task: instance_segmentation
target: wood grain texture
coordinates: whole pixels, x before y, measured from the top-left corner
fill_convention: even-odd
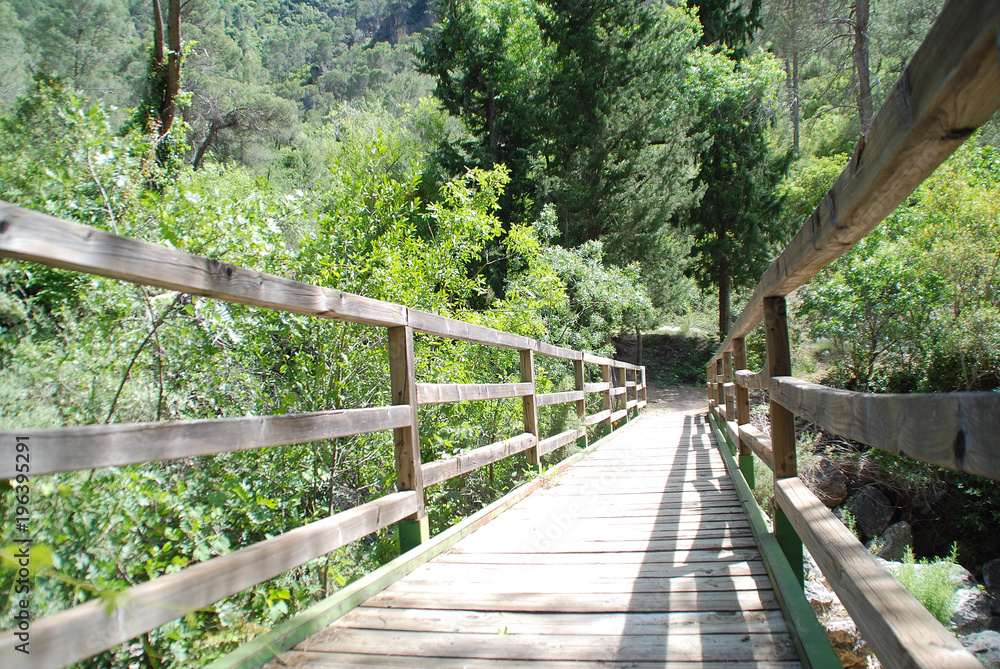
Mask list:
[[[771,380],[771,397],[785,408],[829,431],[874,447],[952,469],[1000,480],[1000,394],[991,392],[934,394],[866,394],[830,388],[789,377],[776,377]]]
[[[775,497],[858,627],[862,635],[886,669],[923,667],[928,669],[946,667],[950,669],[982,669],[979,661],[918,602],[893,576],[886,571],[857,539],[798,478],[775,480]]]
[[[430,462],[422,464],[423,482],[425,487],[439,483],[446,480],[474,470],[512,455],[532,448],[537,445],[538,441],[534,434],[523,433],[509,439],[472,450],[449,459]]]
[[[769,388],[770,378],[766,368],[755,373],[745,369],[736,371],[734,375],[734,382],[740,387],[746,389],[763,389],[765,390]]]
[[[763,297],[783,296],[809,281],[821,269],[848,251],[910,194],[927,176],[1000,107],[1000,65],[998,61],[997,28],[1000,23],[1000,7],[992,0],[949,1],[877,113],[862,148],[844,169],[833,187],[778,258],[768,268],[717,354],[729,349],[732,339],[745,336],[763,319]]]
[[[462,321],[414,309],[407,309],[408,325],[417,331],[422,333],[481,344],[521,350],[532,350],[537,342],[529,338]]]
[[[105,602],[94,600],[41,620],[33,621],[31,626],[30,667],[34,669],[52,669],[63,667],[113,647],[157,627],[294,568],[415,513],[419,503],[416,492],[409,491],[395,493],[236,551],[151,580],[123,592],[112,615],[107,615]],[[0,636],[0,657],[15,657],[14,646],[17,642],[11,631]]]
[[[181,458],[310,442],[408,426],[411,419],[409,409],[402,407],[378,407],[372,408],[270,416],[102,425],[9,431],[0,431],[0,479],[15,478],[15,436],[28,436],[31,441],[31,474],[35,475]]]
[[[534,341],[534,351],[540,355],[553,358],[570,360],[575,361],[583,361],[583,352],[556,346],[540,341]]]
[[[534,383],[473,384],[434,384],[423,383],[415,385],[418,399],[420,406],[426,405],[467,401],[477,401],[520,397],[531,395],[534,391]]]
[[[538,443],[538,451],[540,455],[546,454],[560,447],[575,441],[586,436],[586,431],[582,429],[570,429],[562,432],[542,440]]]
[[[765,341],[767,354],[768,372],[771,377],[780,376],[791,376],[791,356],[788,332],[786,301],[784,297],[767,297],[764,301],[765,325]],[[797,476],[794,415],[771,396],[769,404],[771,431],[771,445],[774,465],[772,468],[775,478],[792,477]]]
[[[770,438],[761,431],[752,425],[747,424],[739,426],[739,431],[740,443],[748,448],[758,457],[773,471],[774,467],[774,461]]]
[[[595,383],[584,383],[584,389],[585,393],[594,393],[607,391],[611,386],[609,382],[599,382]]]
[[[537,471],[541,465],[540,454],[537,448],[539,433],[536,396],[535,389],[534,353],[530,350],[521,350],[519,355],[520,378],[523,385],[530,385],[532,391],[522,397],[523,431],[533,436],[533,445],[525,451],[526,464]]]
[[[607,421],[611,415],[610,409],[606,409],[599,412],[585,417],[584,421],[586,426],[590,426],[602,422]]]
[[[540,394],[536,396],[536,405],[540,407],[573,402],[577,402],[581,400],[586,396],[584,390],[563,392]]]
[[[67,221],[0,201],[0,255],[38,262],[49,265],[233,302],[301,314],[388,327],[406,324],[407,317],[405,307],[332,289],[319,287],[247,269],[231,264],[123,237],[94,228]]]
[[[425,516],[419,433],[418,398],[416,389],[415,376],[414,333],[410,327],[389,328],[387,332],[390,378],[391,401],[394,406],[404,407],[409,415],[408,425],[394,430],[394,457],[396,470],[397,490],[414,490],[418,502],[416,513],[412,520],[418,520]]]

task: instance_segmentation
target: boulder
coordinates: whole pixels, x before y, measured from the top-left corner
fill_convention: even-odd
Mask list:
[[[822,616],[828,613],[838,600],[834,592],[817,580],[806,580],[804,587],[804,592],[805,596],[818,616]]]
[[[847,496],[848,491],[846,478],[837,465],[828,457],[823,456],[819,461],[818,465],[804,473],[803,480],[816,496],[829,508],[834,508],[841,504]]]
[[[866,545],[875,556],[892,561],[900,561],[904,558],[907,548],[913,546],[913,538],[912,529],[909,523],[904,520],[889,526],[881,535],[871,541]]]
[[[977,587],[972,588],[962,588],[956,591],[954,600],[956,608],[955,612],[950,621],[956,635],[961,636],[983,631],[989,628],[992,616],[991,614],[989,598],[986,592]]]
[[[991,606],[993,613],[1000,614],[1000,558],[986,561],[982,568],[982,578],[985,586],[990,597]]]
[[[963,645],[978,658],[984,666],[990,669],[1000,669],[1000,633],[993,631],[983,631],[971,634],[960,639]]]
[[[859,493],[848,505],[849,510],[856,520],[856,528],[864,537],[871,538],[881,535],[887,529],[894,512],[894,508],[882,491],[874,485],[867,485],[862,488]]]

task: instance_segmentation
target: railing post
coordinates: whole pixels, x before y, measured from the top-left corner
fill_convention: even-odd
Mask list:
[[[714,399],[714,386],[715,380],[714,373],[714,364],[710,363],[706,367],[706,376],[708,400],[710,401]]]
[[[575,401],[576,411],[580,424],[584,426],[583,433],[583,437],[576,441],[578,445],[585,448],[588,443],[588,439],[585,421],[586,415],[586,394],[584,394],[583,399]],[[585,391],[585,378],[584,363],[582,358],[573,361],[574,367],[574,382],[575,390],[580,391]]]
[[[520,367],[521,383],[532,383],[532,393],[522,397],[523,409],[523,424],[525,432],[533,434],[535,438],[535,446],[525,451],[527,463],[536,473],[540,473],[541,464],[537,446],[539,435],[537,413],[535,380],[533,350],[520,350]]]
[[[791,357],[787,323],[787,310],[785,297],[768,297],[763,300],[766,334],[767,364],[771,378],[791,375]],[[796,477],[797,473],[794,414],[772,399],[770,403],[771,440],[774,461],[774,479]],[[803,549],[801,540],[784,513],[775,503],[774,535],[800,582],[804,583]]]
[[[412,490],[417,493],[419,505],[417,512],[397,524],[397,528],[401,554],[429,539],[429,525],[424,505],[419,436],[418,404],[414,363],[413,330],[408,326],[388,328],[388,343],[392,404],[410,406],[410,426],[394,429],[395,456],[397,487],[399,491]]]
[[[723,384],[724,380],[723,360],[721,358],[716,361],[715,369],[716,375],[716,406],[724,408],[725,406],[725,396]]]
[[[734,381],[733,370],[733,360],[731,351],[727,351],[723,353],[724,383],[730,383]],[[735,420],[735,397],[731,398],[726,392],[725,386],[723,388],[723,400],[725,405],[727,421],[731,421]]]
[[[739,450],[739,467],[747,483],[751,489],[755,487],[754,461],[752,451],[748,445],[744,444],[741,437],[738,444]],[[748,389],[737,384],[735,388],[735,404],[736,418],[738,425],[748,424],[750,419],[749,410],[749,393]],[[733,342],[733,361],[734,371],[747,369],[747,364],[745,338],[735,338]]]
[[[613,431],[613,424],[611,418],[611,413],[613,413],[613,407],[611,391],[612,375],[611,366],[608,364],[601,364],[602,374],[602,378],[604,382],[608,384],[608,388],[602,393],[603,397],[604,408],[609,414],[606,421],[609,433]]]

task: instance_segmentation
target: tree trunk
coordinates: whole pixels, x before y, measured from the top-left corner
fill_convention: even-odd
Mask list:
[[[636,359],[635,364],[638,366],[642,366],[643,362],[643,338],[641,330],[639,326],[636,326],[637,345],[636,354]]]
[[[853,59],[858,78],[859,87],[857,101],[862,136],[867,136],[871,126],[873,115],[873,105],[870,82],[869,59],[869,37],[868,33],[869,15],[869,0],[856,0],[854,25],[855,37]]]
[[[217,134],[219,129],[215,122],[211,122],[208,133],[207,133],[204,141],[199,146],[196,152],[192,165],[192,169],[196,171],[201,167],[205,153]]]
[[[171,128],[176,112],[176,98],[180,89],[181,43],[180,34],[180,0],[169,0],[169,14],[167,26],[167,46],[168,50],[163,94],[160,107],[161,135],[166,134]]]
[[[799,53],[797,43],[794,48],[792,59],[792,78],[791,117],[793,128],[793,142],[794,150],[797,155],[800,153],[800,128],[801,122],[800,118],[799,93]]]
[[[731,279],[727,268],[723,268],[719,277],[719,319],[720,341],[725,339],[728,334],[731,322]]]

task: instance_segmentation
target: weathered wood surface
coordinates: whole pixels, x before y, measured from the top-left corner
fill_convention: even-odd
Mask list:
[[[416,493],[417,505],[415,516],[410,520],[418,520],[426,516],[424,504],[423,483],[419,435],[418,400],[415,379],[414,333],[410,327],[388,328],[387,337],[390,372],[390,385],[391,401],[393,405],[405,409],[409,419],[406,426],[394,430],[394,457],[398,491],[411,490]]]
[[[585,417],[584,421],[586,426],[590,426],[605,421],[611,417],[611,410],[607,409],[602,411]]]
[[[775,480],[774,496],[857,625],[862,635],[886,669],[923,667],[927,668],[972,669],[981,668],[979,661],[916,600],[890,573],[883,569],[865,547],[798,478]]]
[[[420,405],[510,398],[531,395],[534,391],[533,383],[472,384],[441,384],[421,383],[416,385],[417,396]]]
[[[787,319],[787,305],[784,297],[769,297],[764,299],[765,325],[765,336],[767,355],[768,372],[772,379],[776,376],[786,376],[791,374],[791,355]],[[771,446],[773,457],[773,470],[775,478],[794,477],[797,473],[794,416],[788,409],[776,401],[772,394],[769,404],[769,412],[771,427]]]
[[[579,401],[585,397],[585,392],[581,390],[541,394],[536,396],[536,403],[537,407],[541,407]]]
[[[766,368],[755,373],[745,369],[734,372],[734,381],[739,387],[747,389],[769,389],[770,377]]]
[[[86,426],[63,428],[0,431],[0,479],[15,478],[15,437],[28,436],[31,444],[31,474],[37,475],[101,467],[116,466],[302,443],[409,426],[409,409],[405,407],[379,407],[373,408],[268,416]]]
[[[471,471],[534,447],[538,443],[535,435],[528,433],[523,433],[509,439],[472,450],[448,459],[430,462],[422,464],[423,483],[425,487],[430,486]]]
[[[997,32],[1000,21],[1000,5],[994,0],[948,1],[926,37],[876,115],[869,132],[834,185],[784,251],[769,267],[713,360],[730,347],[733,339],[747,335],[763,319],[763,299],[768,296],[784,296],[810,280],[825,266],[848,251],[917,188],[923,180],[1000,107],[1000,63],[998,59]]]
[[[771,397],[785,408],[831,432],[878,448],[949,468],[1000,480],[1000,394],[991,392],[935,394],[868,394],[830,388],[789,377],[771,379]]]
[[[702,417],[663,413],[641,417],[562,475],[491,522],[287,653],[283,660],[298,667],[351,666],[597,666],[667,667],[742,666],[799,666],[794,649],[721,459]]]
[[[584,383],[584,393],[592,393],[608,391],[611,387],[611,384],[608,382],[598,382],[594,383]]]
[[[408,325],[418,332],[475,343],[515,349],[530,350],[534,348],[536,342],[529,338],[482,326],[414,309],[408,309]]]
[[[749,424],[739,425],[739,431],[740,443],[749,447],[752,451],[758,457],[773,471],[774,467],[774,460],[770,438],[757,428]]]
[[[405,307],[327,288],[319,287],[247,269],[231,264],[119,236],[91,227],[70,222],[0,201],[0,255],[38,262],[54,266],[245,304],[308,315],[390,327],[406,324],[407,316]]]
[[[117,600],[118,604],[111,616],[107,614],[105,601],[94,600],[32,623],[29,662],[26,666],[36,669],[52,669],[63,667],[113,647],[157,627],[294,568],[413,514],[419,505],[416,492],[396,493],[233,552],[157,578],[127,590]],[[0,635],[0,658],[19,658],[13,649],[17,641],[11,631]]]
[[[544,455],[562,446],[566,445],[586,436],[586,431],[582,429],[570,429],[562,432],[542,440],[538,443],[538,449],[539,455]]]

